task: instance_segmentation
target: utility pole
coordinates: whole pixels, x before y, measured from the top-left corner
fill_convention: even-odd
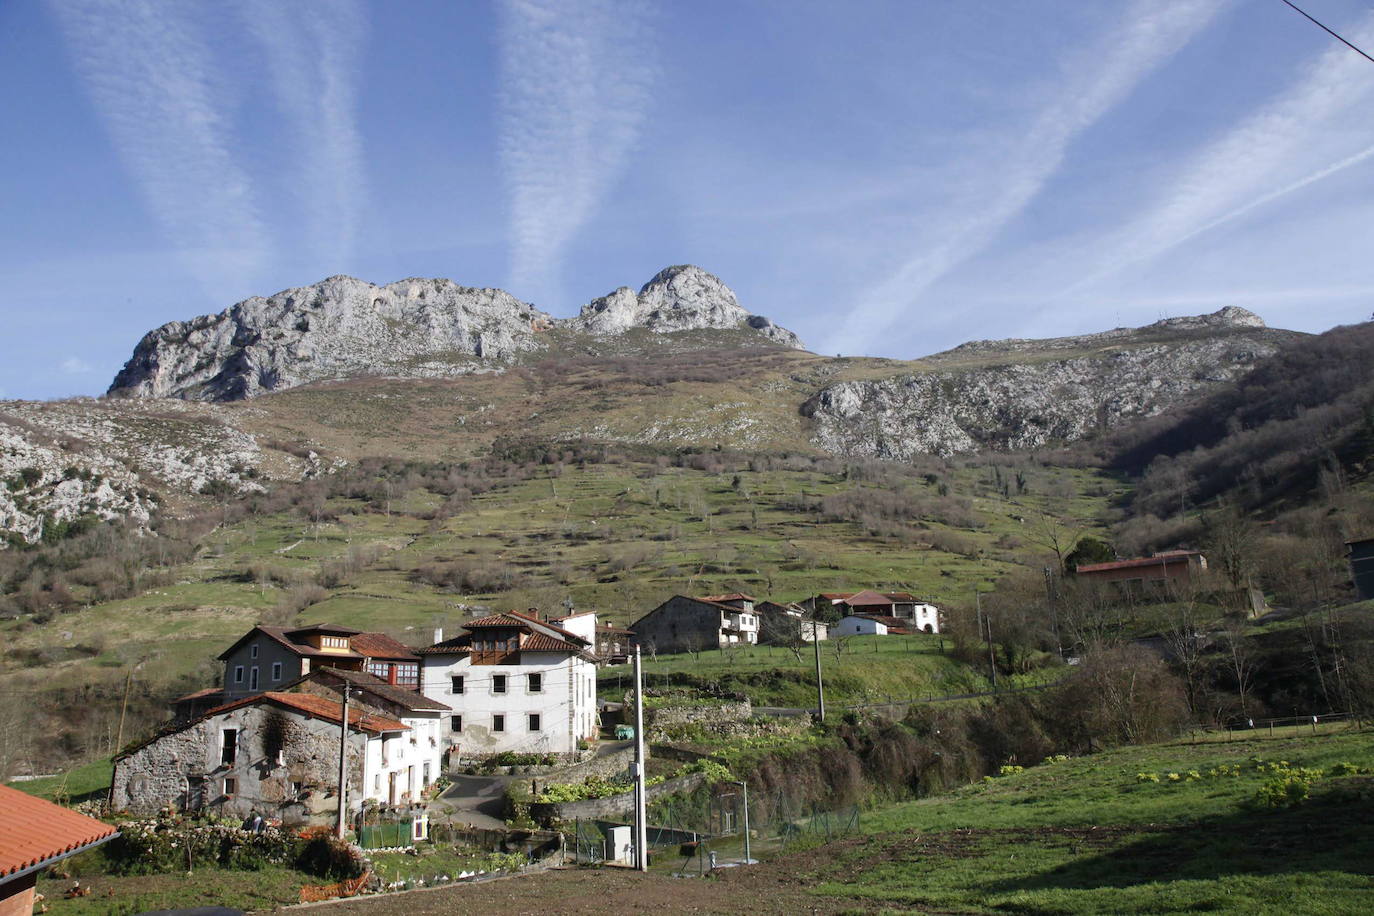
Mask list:
[[[127,706],[131,688],[132,678],[135,666],[131,666],[126,677],[126,682],[114,749],[114,753],[118,753],[122,748],[122,737],[126,718]]]
[[[646,810],[645,757],[643,734],[643,688],[641,670],[641,648],[636,644],[633,670],[635,686],[635,748],[634,767],[635,837],[634,841],[635,855],[635,868],[640,871],[648,871]]]
[[[742,789],[742,793],[744,810],[743,825],[744,847],[744,865],[754,864],[751,855],[749,818],[749,809],[747,783],[743,781],[736,782]]]
[[[992,627],[990,615],[986,619],[990,674],[992,690],[997,691],[997,678],[995,662],[995,652],[992,640]],[[979,633],[980,638],[982,638],[984,617],[981,610],[981,592],[975,590],[975,596]]]
[[[336,829],[336,835],[340,840],[344,839],[347,817],[347,792],[346,788],[349,715],[349,683],[345,681],[343,687],[342,720],[341,718],[339,777],[338,786],[338,813]]]
[[[818,634],[818,624],[814,617],[812,621],[813,639],[813,644],[815,659],[816,681],[818,696],[818,721],[823,724],[825,720],[825,709],[821,662]]]

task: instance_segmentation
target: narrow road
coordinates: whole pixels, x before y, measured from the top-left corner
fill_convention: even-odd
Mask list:
[[[488,829],[505,829],[503,796],[510,781],[527,777],[455,775],[451,786],[433,803],[441,817],[451,816],[453,820],[465,823],[470,826]]]

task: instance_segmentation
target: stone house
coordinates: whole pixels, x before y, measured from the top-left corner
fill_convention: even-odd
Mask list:
[[[828,624],[816,620],[797,605],[783,605],[770,601],[763,601],[755,605],[759,622],[759,644],[781,646],[828,639]]]
[[[382,633],[363,632],[331,623],[292,628],[257,625],[237,640],[218,657],[224,664],[222,687],[198,691],[173,701],[174,719],[188,721],[223,703],[263,691],[278,690],[320,665],[367,672],[390,684],[419,692],[419,658],[411,649]]]
[[[635,643],[643,647],[651,647],[659,653],[672,653],[757,643],[759,636],[759,619],[754,609],[754,599],[744,595],[711,596],[702,598],[677,595],[664,602],[631,625]]]
[[[1206,558],[1201,552],[1193,550],[1175,550],[1157,553],[1149,557],[1127,559],[1104,563],[1078,565],[1075,574],[1082,581],[1108,585],[1131,597],[1166,597],[1171,586],[1185,586],[1193,582],[1208,568]]]
[[[337,791],[343,704],[314,694],[270,691],[244,697],[209,711],[192,721],[172,727],[115,757],[110,799],[112,809],[150,815],[162,808],[240,818],[256,812],[290,826],[332,822],[338,811]],[[359,702],[348,709],[347,764],[348,799],[351,813],[361,808],[365,799],[389,802],[388,789],[397,785],[396,801],[418,798],[423,789],[415,777],[416,754],[411,752],[410,727]]]
[[[417,651],[423,662],[423,694],[451,706],[445,738],[453,757],[477,758],[507,751],[537,753],[574,753],[582,742],[595,739],[599,725],[596,696],[596,672],[591,640],[535,616],[512,611],[474,619],[463,625],[465,634],[445,641],[437,631],[435,644]]]

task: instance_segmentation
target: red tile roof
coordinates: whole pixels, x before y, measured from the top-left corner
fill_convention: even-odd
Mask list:
[[[1202,554],[1198,551],[1169,551],[1145,558],[1136,558],[1096,564],[1083,564],[1076,567],[1077,572],[1082,573],[1131,568],[1161,567],[1182,562],[1186,562],[1191,558]]]
[[[342,704],[312,694],[269,691],[244,698],[208,711],[201,719],[207,718],[241,707],[267,701],[291,708],[306,714],[339,724],[342,719]],[[349,707],[349,725],[358,729],[375,733],[410,730],[405,724],[392,718],[368,714],[364,715],[357,707]]]
[[[383,633],[365,632],[351,636],[350,645],[354,651],[371,658],[413,660],[417,657],[412,649]]]
[[[887,597],[895,601],[904,602],[914,602],[918,600],[914,595],[904,592],[888,592],[883,594]]]
[[[0,884],[14,874],[39,866],[46,861],[113,838],[118,833],[115,827],[9,787],[0,785]]]
[[[517,615],[513,612],[510,613],[500,613],[474,619],[461,625],[466,629],[492,627],[523,627],[528,625],[529,620],[522,615]]]
[[[520,647],[522,651],[549,651],[579,653],[583,651],[584,647],[540,633],[534,633],[526,637]]]
[[[872,590],[863,590],[844,599],[845,603],[852,607],[867,606],[889,606],[894,602],[891,598]]]
[[[223,689],[218,687],[210,687],[190,693],[186,695],[179,697],[171,702],[178,703],[199,699],[204,699],[211,696],[223,694]]]

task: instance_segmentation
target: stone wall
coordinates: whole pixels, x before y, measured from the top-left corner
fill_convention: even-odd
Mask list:
[[[324,821],[337,815],[337,797],[339,726],[295,714],[267,704],[240,707],[159,737],[115,761],[110,800],[113,810],[148,815],[166,807],[179,811],[207,811],[227,817],[245,817],[255,812],[295,825]],[[358,799],[365,736],[350,735],[348,779],[350,798]],[[226,728],[237,729],[237,752],[233,764],[221,763],[221,735]],[[226,778],[234,781],[233,794],[225,793]]]
[[[633,814],[635,794],[631,791],[603,798],[561,803],[530,803],[530,815],[537,823],[548,824],[571,821],[577,819],[595,819],[622,818]],[[650,802],[659,797],[693,790],[706,782],[706,775],[701,773],[690,773],[647,788],[646,800]]]

